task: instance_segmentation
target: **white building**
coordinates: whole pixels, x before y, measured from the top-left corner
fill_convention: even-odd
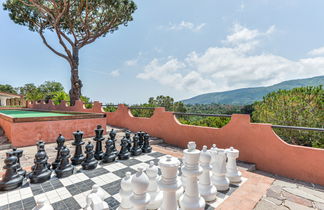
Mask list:
[[[20,102],[23,97],[23,96],[15,94],[0,92],[0,106],[6,106],[15,105],[19,105]]]

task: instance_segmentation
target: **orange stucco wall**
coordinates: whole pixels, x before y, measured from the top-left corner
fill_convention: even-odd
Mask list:
[[[156,108],[154,114],[151,118],[136,118],[132,116],[128,108],[123,105],[119,105],[118,110],[107,114],[107,123],[119,127],[124,127],[136,132],[141,130],[147,132],[152,135],[162,138],[168,143],[182,147],[186,147],[188,141],[195,141],[200,148],[204,145],[210,146],[215,143],[220,148],[227,148],[231,146],[240,150],[240,160],[255,163],[258,169],[284,176],[319,184],[324,185],[324,149],[313,148],[291,145],[286,143],[277,136],[272,129],[270,124],[260,124],[250,123],[250,115],[234,114],[230,122],[225,126],[221,128],[214,128],[185,125],[180,124],[171,111],[167,112],[162,108]]]

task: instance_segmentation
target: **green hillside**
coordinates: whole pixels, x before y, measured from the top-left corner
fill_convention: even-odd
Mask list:
[[[324,85],[324,76],[315,77],[306,79],[301,79],[285,81],[271,86],[265,87],[246,88],[238,89],[230,91],[220,92],[209,93],[196,96],[182,101],[186,104],[209,104],[213,103],[222,104],[244,105],[249,104],[262,99],[262,97],[271,92],[276,91],[280,89],[291,89],[296,87],[307,86],[313,86]]]

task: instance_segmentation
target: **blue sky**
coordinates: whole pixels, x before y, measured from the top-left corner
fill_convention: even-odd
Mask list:
[[[190,0],[140,0],[136,0],[138,8],[134,15],[134,21],[130,22],[128,27],[122,27],[116,32],[98,40],[92,44],[81,49],[80,56],[80,76],[84,83],[83,94],[105,103],[145,103],[150,96],[169,95],[178,100],[188,98],[202,93],[224,91],[238,88],[271,85],[286,80],[324,75],[324,1],[320,0],[307,1],[297,0],[249,0],[245,1],[231,0],[224,1],[206,0],[202,1]],[[14,24],[9,18],[7,12],[0,9],[0,84],[10,84],[14,86],[20,86],[26,83],[40,84],[47,79],[61,82],[68,92],[70,87],[69,80],[69,66],[66,61],[50,52],[42,43],[38,34],[31,32],[25,27]],[[59,47],[54,36],[48,32],[52,46]]]

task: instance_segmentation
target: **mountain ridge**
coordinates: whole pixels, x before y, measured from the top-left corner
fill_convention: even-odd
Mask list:
[[[270,86],[254,87],[244,88],[227,91],[221,92],[215,92],[198,95],[188,99],[182,100],[185,104],[209,104],[214,103],[223,104],[240,105],[244,105],[251,104],[256,101],[262,100],[263,96],[271,92],[276,91],[280,89],[292,89],[298,87],[309,86],[313,86],[324,85],[324,75],[322,76],[318,76],[310,78],[302,79],[289,80],[278,83]]]

